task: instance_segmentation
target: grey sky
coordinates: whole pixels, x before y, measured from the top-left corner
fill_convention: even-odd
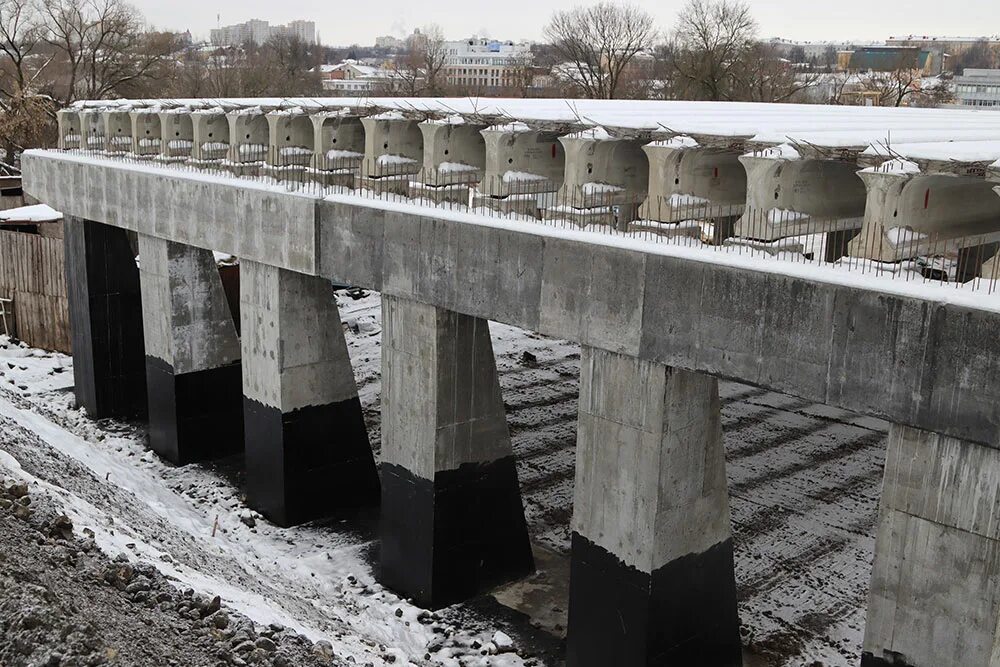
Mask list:
[[[474,33],[502,39],[538,39],[552,10],[587,3],[571,0],[504,0],[497,2],[458,0],[377,0],[373,2],[320,2],[309,0],[131,0],[156,28],[190,29],[195,36],[207,38],[209,29],[216,26],[217,13],[224,26],[257,17],[277,24],[296,19],[315,20],[323,42],[331,45],[372,44],[376,35],[390,34],[399,36],[428,23],[440,24],[449,38],[460,38]],[[851,39],[880,39],[899,34],[931,34],[953,36],[975,36],[1000,33],[1000,3],[995,0],[955,0],[943,4],[938,0],[843,0],[819,2],[815,0],[749,0],[763,35],[806,40]],[[637,3],[656,17],[662,30],[669,30],[683,0],[643,0]]]

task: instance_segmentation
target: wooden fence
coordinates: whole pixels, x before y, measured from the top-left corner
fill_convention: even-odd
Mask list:
[[[0,230],[0,297],[13,299],[14,330],[18,338],[35,347],[69,353],[71,348],[67,293],[64,270],[63,238],[49,238],[36,234]]]

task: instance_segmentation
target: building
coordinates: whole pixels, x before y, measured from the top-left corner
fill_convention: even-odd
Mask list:
[[[391,50],[401,50],[406,44],[405,40],[392,36],[387,35],[377,37],[374,44],[375,48]]]
[[[871,72],[916,71],[925,76],[937,75],[941,70],[940,63],[936,62],[934,52],[916,47],[869,46],[849,51],[838,52],[838,67],[844,71],[851,72]]]
[[[321,77],[323,89],[337,96],[363,96],[380,92],[391,91],[400,77],[398,73],[390,69],[363,64],[355,60],[347,60],[334,65],[321,65],[318,69]]]
[[[210,41],[214,47],[242,45],[249,42],[260,45],[275,37],[285,37],[296,38],[306,43],[313,44],[317,43],[315,23],[311,21],[293,21],[287,25],[281,25],[271,26],[267,21],[252,19],[244,23],[221,27],[210,31]]]
[[[467,39],[445,42],[445,63],[442,70],[447,84],[452,86],[484,90],[509,88],[517,85],[519,74],[531,61],[531,44],[487,39],[474,36]]]
[[[931,74],[938,74],[944,70],[948,60],[964,53],[980,42],[992,46],[1000,46],[1000,37],[996,36],[968,37],[954,37],[919,35],[904,35],[902,36],[891,36],[885,43],[890,46],[916,47],[929,51],[934,54],[937,71],[928,72]]]
[[[962,75],[954,78],[956,104],[960,106],[987,108],[992,107],[1000,110],[1000,69],[965,69]]]

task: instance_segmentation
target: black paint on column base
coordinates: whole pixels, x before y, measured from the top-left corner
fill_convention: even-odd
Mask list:
[[[884,657],[876,657],[870,652],[862,652],[861,667],[916,667],[908,663],[903,655],[893,652],[886,652]]]
[[[535,569],[526,527],[514,459],[510,456],[488,463],[463,465],[456,470],[437,472],[433,482],[416,475],[402,466],[383,463],[381,467],[382,485],[381,530],[381,583],[426,607],[437,608],[472,598],[503,583],[529,575]]]
[[[243,451],[242,375],[240,361],[222,367],[182,374],[175,374],[170,364],[156,357],[146,356],[146,371],[149,402],[149,445],[157,454],[178,465],[217,458]]]
[[[360,400],[356,397],[338,403],[307,407],[284,414],[278,409],[244,396],[243,402],[246,430],[247,503],[276,524],[288,526],[332,515],[343,510],[378,506],[380,490],[378,474],[364,421]]]
[[[742,655],[735,583],[732,541],[728,539],[699,554],[691,554],[677,559],[648,574],[626,564],[615,555],[574,532],[572,541],[567,667],[626,667],[703,665],[714,667],[742,666]]]

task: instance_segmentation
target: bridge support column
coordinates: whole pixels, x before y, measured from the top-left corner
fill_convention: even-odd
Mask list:
[[[382,406],[382,583],[426,606],[438,607],[475,596],[500,583],[531,573],[534,566],[487,321],[419,303],[383,295]]]
[[[76,402],[93,418],[118,417],[125,418],[144,415],[146,410],[146,380],[143,359],[143,328],[138,270],[126,230],[78,218],[67,217],[64,227],[65,262],[73,352]]]
[[[243,359],[243,397],[246,432],[247,503],[280,525],[292,525],[331,514],[341,509],[378,505],[378,478],[332,284],[327,280],[244,260],[241,264],[241,307]]]
[[[152,449],[171,462],[183,464],[241,451],[243,442],[241,391],[240,343],[212,252],[139,234],[139,251],[149,408],[149,442]]]
[[[997,623],[1000,610],[1000,475],[1000,449],[895,424],[890,428],[862,661],[863,667],[922,667],[939,666],[988,667],[1000,654]]]
[[[567,664],[571,667],[673,665],[741,665],[741,650],[725,464],[722,440],[717,379],[614,353],[584,347],[581,365],[581,386],[573,524]]]

